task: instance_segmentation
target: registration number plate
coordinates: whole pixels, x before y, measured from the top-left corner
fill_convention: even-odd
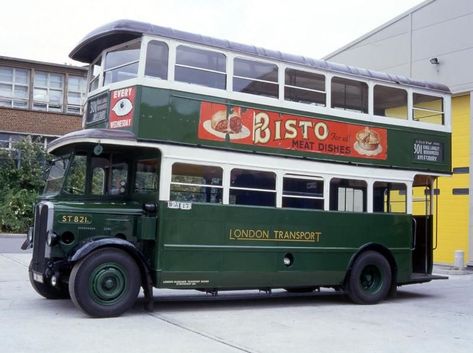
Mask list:
[[[33,272],[33,279],[38,282],[43,283],[44,283],[43,276],[41,273]]]

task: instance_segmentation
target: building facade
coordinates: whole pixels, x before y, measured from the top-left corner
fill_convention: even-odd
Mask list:
[[[68,132],[80,129],[82,121],[82,111],[86,93],[87,68],[67,65],[62,65],[0,56],[0,148],[11,148],[15,141],[26,136],[36,137],[46,142]]]
[[[455,263],[455,256],[464,252],[464,265],[473,266],[473,178],[470,172],[470,163],[473,153],[473,147],[470,142],[473,128],[472,117],[473,70],[470,66],[473,61],[473,38],[470,34],[473,17],[473,0],[427,0],[415,7],[325,57],[327,60],[411,77],[415,79],[439,82],[448,85],[453,93],[452,104],[452,157],[453,175],[449,178],[441,178],[438,185],[439,192],[437,206],[438,215],[437,230],[437,247],[434,258],[437,263],[451,264]]]

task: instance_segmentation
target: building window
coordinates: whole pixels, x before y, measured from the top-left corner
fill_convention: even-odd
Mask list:
[[[6,107],[21,108],[25,109],[28,108],[29,86],[29,70],[0,66],[0,106]]]
[[[67,79],[67,108],[66,112],[73,114],[82,114],[82,110],[84,102],[85,102],[86,80],[84,77],[69,75]]]
[[[216,52],[189,47],[181,45],[177,47],[176,54],[175,79],[177,81],[191,83],[213,88],[226,89],[226,58],[224,54]]]
[[[273,64],[237,58],[234,61],[234,67],[233,90],[237,92],[241,92],[270,97],[278,98],[279,94],[278,81],[278,69],[277,65]]]
[[[364,113],[368,113],[368,85],[364,82],[347,79],[339,77],[333,77],[331,84],[331,90],[332,100],[331,107],[334,108]]]
[[[39,110],[57,112],[63,112],[64,80],[64,76],[61,74],[36,71],[34,78],[33,103],[33,110]]]
[[[276,192],[275,188],[276,184],[276,173],[242,169],[233,169],[231,172],[230,204],[250,205],[261,206],[276,206]]]
[[[285,74],[285,83],[284,96],[285,100],[311,104],[315,105],[326,106],[325,76],[320,74],[291,69],[286,69]]]
[[[407,91],[401,89],[379,85],[374,86],[374,114],[380,116],[402,119],[407,120],[408,115],[407,102]]]

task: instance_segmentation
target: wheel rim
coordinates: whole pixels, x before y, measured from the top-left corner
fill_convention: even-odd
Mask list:
[[[111,305],[117,302],[125,294],[127,287],[127,277],[126,273],[122,267],[115,263],[105,263],[96,268],[93,272],[90,278],[89,287],[91,291],[92,297],[95,302],[101,305]]]
[[[369,293],[374,293],[378,291],[382,287],[383,281],[383,277],[378,267],[373,265],[369,265],[364,268],[360,275],[360,282],[362,290]]]

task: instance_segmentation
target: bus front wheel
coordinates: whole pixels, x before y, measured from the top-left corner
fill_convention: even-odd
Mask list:
[[[346,290],[348,295],[352,301],[358,304],[375,304],[384,299],[388,294],[391,287],[392,273],[390,265],[386,258],[378,252],[372,251],[368,251],[363,253],[356,259],[346,284]]]
[[[140,271],[134,259],[124,251],[116,248],[104,248],[93,252],[87,256],[75,265],[72,270],[69,281],[69,289],[71,298],[75,305],[87,314],[93,317],[111,317],[120,315],[132,307],[136,300],[140,289]]]

